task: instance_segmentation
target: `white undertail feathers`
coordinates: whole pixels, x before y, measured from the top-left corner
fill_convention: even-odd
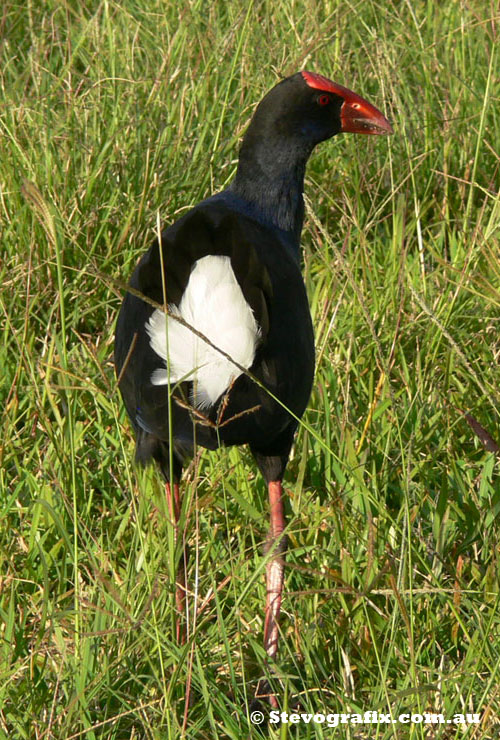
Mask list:
[[[247,303],[234,274],[229,256],[207,255],[195,263],[179,306],[168,305],[169,314],[180,317],[247,370],[252,365],[260,332],[251,308]],[[238,367],[196,335],[187,327],[169,317],[161,309],[156,309],[146,324],[152,349],[165,363],[165,367],[152,372],[151,382],[155,385],[168,385],[167,354],[167,331],[169,356],[170,384],[187,380],[194,382],[191,402],[198,408],[203,409],[211,406],[241,373]]]

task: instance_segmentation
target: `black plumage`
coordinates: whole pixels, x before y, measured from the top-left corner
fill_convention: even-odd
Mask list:
[[[271,514],[270,544],[276,549],[276,556],[268,562],[265,645],[270,658],[276,655],[283,570],[284,522],[281,495],[281,482],[298,422],[306,407],[311,392],[314,370],[314,347],[312,323],[300,267],[299,246],[304,210],[302,193],[306,163],[315,145],[341,132],[387,134],[393,131],[381,113],[361,97],[321,76],[304,71],[283,80],[266,95],[257,108],[242,143],[236,177],[227,189],[205,200],[164,231],[140,261],[129,282],[133,291],[125,296],[116,327],[115,363],[121,392],[136,435],[136,458],[144,464],[154,458],[167,480],[167,493],[174,520],[178,519],[179,501],[178,481],[184,463],[192,455],[194,443],[212,450],[221,445],[248,444],[269,487]],[[227,257],[246,304],[251,307],[258,329],[255,351],[248,373],[241,372],[206,409],[192,407],[193,380],[185,377],[173,385],[170,405],[167,386],[152,383],[153,374],[166,363],[152,348],[147,326],[157,304],[179,307],[195,268],[207,255]],[[178,577],[178,590],[185,589],[183,577]],[[217,346],[217,322],[214,316],[214,342]],[[182,593],[177,600],[178,609],[183,609]],[[169,428],[169,404],[173,426]]]
[[[313,332],[304,285],[297,260],[289,248],[267,228],[217,201],[196,208],[162,234],[162,246],[167,302],[178,304],[186,286],[192,266],[198,259],[211,253],[229,256],[236,277],[261,329],[260,341],[250,373],[263,385],[257,385],[247,374],[240,374],[227,394],[205,413],[189,408],[189,383],[181,383],[172,395],[181,402],[172,404],[175,468],[173,477],[178,476],[183,462],[192,452],[193,441],[210,450],[222,445],[247,444],[259,455],[258,461],[266,480],[276,480],[281,477],[288,456],[297,422],[284,407],[291,410],[296,417],[301,417],[309,398],[314,370]],[[144,326],[155,308],[129,292],[125,298],[116,328],[115,363],[120,372],[128,355],[128,360],[120,382],[120,390],[137,435],[137,459],[146,463],[149,455],[158,462],[165,476],[170,479],[169,469],[167,395],[165,386],[153,386],[149,380],[154,370],[161,365],[161,360],[152,350]],[[131,279],[131,286],[157,303],[163,303],[160,253],[157,241],[141,260]],[[134,350],[128,354],[135,336]],[[284,406],[276,402],[271,396],[276,396]]]

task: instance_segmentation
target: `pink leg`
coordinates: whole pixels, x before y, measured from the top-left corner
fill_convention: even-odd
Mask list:
[[[179,644],[185,643],[185,632],[181,620],[185,612],[186,589],[185,572],[185,565],[186,557],[185,550],[183,550],[176,577],[176,606],[178,614],[176,618],[176,637]],[[178,523],[180,515],[180,492],[178,483],[173,483],[173,492],[171,485],[167,481],[166,486],[166,492],[167,502],[171,519],[174,524],[175,532],[175,540],[178,541],[179,532],[178,531]]]
[[[273,548],[274,552],[266,567],[266,604],[264,630],[264,646],[270,659],[274,660],[277,654],[279,631],[278,627],[284,576],[284,556],[286,549],[286,538],[283,534],[285,523],[283,510],[281,481],[271,481],[268,485],[270,508],[270,528],[266,545],[266,550]],[[255,696],[257,700],[265,698],[274,709],[280,708],[276,697],[272,692],[269,683],[266,679],[260,679]]]
[[[276,548],[266,567],[266,605],[264,631],[264,645],[268,656],[272,659],[276,658],[278,643],[278,626],[284,576],[284,555],[286,548],[286,537],[282,536],[285,526],[282,498],[282,488],[281,481],[271,481],[268,485],[270,508],[270,529],[267,541],[267,549]]]

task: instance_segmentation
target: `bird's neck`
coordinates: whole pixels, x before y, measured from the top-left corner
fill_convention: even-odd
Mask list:
[[[299,146],[293,146],[290,142],[270,141],[263,137],[246,136],[241,149],[237,173],[229,189],[247,204],[249,215],[263,223],[283,230],[289,237],[298,251],[304,215],[303,193],[305,169],[310,153]]]

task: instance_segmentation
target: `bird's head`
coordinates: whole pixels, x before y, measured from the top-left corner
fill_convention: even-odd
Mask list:
[[[388,135],[394,133],[391,124],[378,109],[362,97],[343,86],[328,79],[324,76],[307,71],[303,71],[283,80],[266,95],[259,105],[254,116],[254,123],[258,123],[260,129],[270,135],[275,134],[284,139],[301,139],[308,142],[311,147],[341,132],[377,135]]]
[[[304,210],[302,196],[306,164],[315,146],[341,132],[387,135],[393,133],[390,123],[378,109],[356,93],[318,74],[302,71],[284,79],[268,92],[258,105],[243,139],[236,176],[230,188],[247,203],[247,212],[259,221],[274,225],[292,234],[298,248]]]

